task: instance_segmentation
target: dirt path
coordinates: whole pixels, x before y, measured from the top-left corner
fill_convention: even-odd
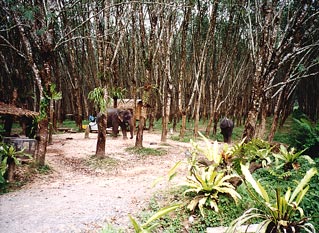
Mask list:
[[[0,232],[17,233],[26,232],[30,233],[89,232],[97,232],[108,224],[129,231],[126,227],[130,226],[128,214],[134,215],[148,205],[148,201],[157,190],[167,188],[168,183],[164,181],[160,182],[155,188],[151,187],[154,180],[161,176],[165,176],[169,170],[177,161],[185,159],[185,152],[190,144],[176,142],[169,140],[164,144],[160,144],[160,135],[144,132],[143,146],[151,148],[162,148],[169,153],[159,156],[144,156],[131,154],[124,149],[135,145],[135,140],[111,139],[107,139],[106,152],[114,163],[108,170],[92,168],[85,162],[94,154],[96,146],[96,134],[90,134],[90,139],[84,139],[84,133],[54,135],[53,145],[49,146],[46,157],[47,162],[54,171],[51,175],[40,176],[32,183],[25,186],[20,190],[6,194],[0,196]]]

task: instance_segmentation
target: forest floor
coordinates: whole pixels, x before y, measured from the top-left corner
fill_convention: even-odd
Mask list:
[[[21,189],[0,195],[0,232],[17,233],[27,233],[92,232],[99,232],[107,226],[117,229],[122,229],[126,232],[131,232],[131,225],[128,215],[130,214],[135,217],[144,210],[148,208],[150,199],[157,195],[161,195],[161,191],[170,189],[174,183],[170,183],[165,179],[159,181],[155,187],[151,185],[161,176],[167,176],[169,170],[180,160],[186,160],[185,152],[190,148],[190,143],[177,142],[168,139],[166,143],[160,143],[161,134],[151,133],[145,131],[143,137],[143,148],[151,148],[165,151],[165,155],[137,155],[126,149],[134,147],[136,139],[123,140],[121,136],[116,139],[108,137],[106,141],[106,153],[108,157],[104,163],[91,157],[95,154],[97,133],[91,133],[89,139],[84,139],[84,133],[69,133],[53,135],[53,144],[47,147],[46,162],[50,169],[49,174],[39,174],[32,178],[32,182],[28,182]],[[182,180],[177,178],[175,184]]]

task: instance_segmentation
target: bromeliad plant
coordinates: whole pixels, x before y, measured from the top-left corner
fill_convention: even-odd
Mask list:
[[[189,167],[190,175],[188,176],[186,182],[182,185],[186,186],[186,191],[183,193],[188,195],[191,199],[186,207],[193,212],[198,207],[203,217],[204,215],[204,207],[208,206],[215,211],[218,212],[218,203],[219,195],[229,195],[236,201],[241,198],[239,194],[236,191],[234,186],[230,182],[231,179],[239,176],[235,174],[228,174],[229,171],[220,165],[224,162],[222,149],[221,151],[217,142],[211,143],[207,138],[200,134],[206,144],[205,148],[196,143],[191,141],[193,149],[189,162]],[[205,162],[205,166],[201,163],[198,162],[201,155],[209,162]]]
[[[232,222],[230,227],[228,228],[227,233],[234,233],[238,227],[251,222],[254,219],[261,221],[259,224],[256,232],[276,233],[293,232],[298,232],[302,229],[310,233],[315,231],[314,226],[308,222],[308,218],[304,217],[303,209],[299,205],[309,189],[308,183],[313,176],[317,174],[317,170],[313,168],[309,170],[293,191],[289,188],[283,196],[279,187],[276,190],[275,201],[270,200],[270,196],[261,184],[253,178],[247,166],[241,165],[242,172],[245,177],[246,183],[249,183],[255,192],[248,189],[253,199],[260,203],[263,207],[259,209],[257,208],[252,208],[248,210],[240,217]]]
[[[205,216],[204,211],[204,206],[208,206],[215,211],[218,212],[218,203],[219,195],[224,194],[228,194],[237,202],[241,197],[236,191],[234,186],[228,181],[234,177],[239,177],[236,175],[225,175],[225,171],[217,171],[217,168],[211,165],[206,168],[201,167],[194,169],[192,174],[187,177],[186,185],[187,189],[184,193],[187,194],[194,194],[190,202],[187,207],[188,209],[192,211],[198,206],[202,216]]]
[[[245,139],[245,137],[242,142],[233,146],[229,151],[230,152],[227,152],[232,154],[233,162],[232,160],[233,165],[232,166],[239,174],[241,173],[240,164],[243,163],[250,163],[251,165],[256,164],[260,164],[259,168],[260,167],[264,167],[269,166],[272,162],[272,152],[274,148],[267,142],[261,139],[256,138],[247,143],[244,143]]]
[[[314,162],[309,156],[305,155],[303,155],[303,153],[306,149],[303,150],[298,152],[295,152],[295,148],[292,148],[288,150],[284,145],[280,145],[280,153],[276,153],[272,155],[276,158],[277,169],[284,167],[284,171],[288,171],[292,169],[298,169],[300,166],[298,162],[299,159],[301,158],[306,159],[309,163],[310,164],[314,164]]]

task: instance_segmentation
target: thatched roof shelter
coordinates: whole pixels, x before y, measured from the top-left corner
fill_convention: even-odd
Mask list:
[[[26,109],[20,108],[13,105],[2,103],[4,102],[0,102],[0,115],[9,115],[21,117],[23,116],[32,117],[38,116],[40,114],[37,112],[31,111]]]

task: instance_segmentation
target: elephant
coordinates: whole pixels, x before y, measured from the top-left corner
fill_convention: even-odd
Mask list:
[[[108,109],[107,110],[107,128],[112,127],[112,132],[113,136],[117,137],[119,131],[118,128],[120,125],[123,135],[123,139],[127,139],[127,129],[129,126],[130,134],[130,139],[132,139],[134,134],[134,126],[131,111],[126,109],[110,108]]]
[[[221,120],[220,124],[221,132],[222,136],[223,134],[224,142],[229,143],[231,143],[231,139],[232,133],[234,126],[234,125],[233,121],[229,119],[226,117],[225,117]]]

